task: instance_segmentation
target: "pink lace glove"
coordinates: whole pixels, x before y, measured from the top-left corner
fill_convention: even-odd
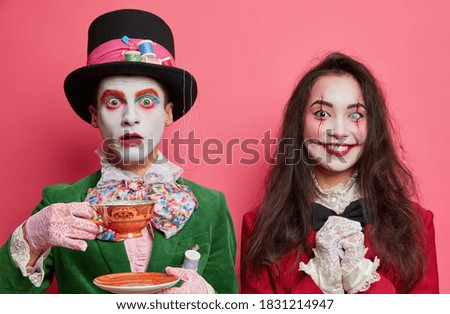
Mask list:
[[[365,291],[369,288],[371,283],[378,281],[380,278],[376,271],[379,265],[379,261],[376,256],[374,263],[364,257],[368,250],[364,245],[364,235],[362,231],[360,231],[341,240],[340,245],[344,251],[341,262],[341,268],[343,279],[343,286],[345,291],[349,293],[355,293],[361,291]]]
[[[29,218],[25,224],[25,230],[26,240],[33,249],[37,251],[41,251],[53,246],[60,246],[76,250],[85,251],[87,247],[87,243],[82,240],[94,240],[99,229],[93,221],[86,220],[92,217],[94,210],[87,202],[74,202],[72,203],[56,203],[46,207]]]
[[[340,244],[341,240],[360,231],[361,227],[361,223],[337,216],[330,216],[321,229],[316,233],[316,248],[313,249],[314,257],[306,264],[301,262],[298,269],[304,271],[311,276],[313,280],[322,291],[326,293],[344,293],[343,282],[342,277],[340,260],[344,253]]]
[[[207,294],[214,293],[214,289],[209,285],[203,277],[199,275],[196,271],[191,269],[178,268],[166,267],[166,273],[170,275],[174,275],[178,277],[183,280],[183,284],[178,288],[172,288],[166,289],[161,292],[163,294]]]

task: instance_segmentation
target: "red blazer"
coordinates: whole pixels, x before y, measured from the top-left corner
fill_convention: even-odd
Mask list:
[[[254,274],[248,273],[243,274],[241,280],[241,293],[251,293],[270,294],[274,293],[285,294],[305,294],[309,293],[314,294],[319,294],[323,293],[310,277],[305,272],[297,270],[300,262],[308,263],[310,258],[306,253],[302,253],[297,261],[295,251],[286,255],[280,260],[278,264],[280,272],[280,277],[275,277],[272,267],[270,273],[268,268],[264,269],[259,276]],[[422,279],[407,293],[439,293],[437,264],[435,240],[435,234],[433,220],[433,212],[420,208],[423,212],[428,246],[428,263],[426,273]],[[380,281],[373,283],[365,293],[380,293],[384,294],[397,293],[396,289],[393,284],[392,275],[384,272],[379,267]],[[256,209],[244,215],[242,229],[242,247],[241,255],[243,257],[257,211]],[[372,256],[371,244],[365,239],[365,245],[369,250],[366,256]],[[311,235],[311,239],[315,239],[315,231]]]

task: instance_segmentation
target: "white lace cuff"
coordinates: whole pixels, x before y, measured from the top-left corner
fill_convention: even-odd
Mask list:
[[[363,292],[368,290],[371,284],[380,280],[380,276],[376,271],[379,266],[379,258],[375,257],[374,261],[367,259],[362,259],[358,265],[348,274],[343,276],[343,282],[344,290],[348,293],[353,294],[359,292]]]
[[[50,248],[44,251],[36,262],[34,267],[26,267],[30,259],[30,249],[28,243],[25,241],[22,227],[24,227],[22,223],[13,233],[11,239],[10,246],[10,250],[12,258],[16,265],[20,270],[24,277],[28,277],[31,283],[36,287],[40,287],[45,275],[43,271],[43,264],[45,259],[50,252]]]
[[[300,261],[299,267],[299,271],[303,271],[309,275],[310,275],[312,279],[316,284],[324,293],[331,294],[343,294],[344,292],[341,273],[332,275],[328,274],[322,269],[319,266],[315,258],[311,258],[307,265]]]

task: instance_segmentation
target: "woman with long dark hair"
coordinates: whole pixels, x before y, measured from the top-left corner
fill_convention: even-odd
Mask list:
[[[417,195],[412,175],[398,156],[384,96],[379,84],[368,68],[361,63],[341,53],[331,53],[305,74],[296,87],[285,109],[275,164],[267,175],[265,196],[259,208],[244,215],[242,238],[241,291],[248,293],[438,293],[438,278],[434,235],[433,214],[412,201]]]

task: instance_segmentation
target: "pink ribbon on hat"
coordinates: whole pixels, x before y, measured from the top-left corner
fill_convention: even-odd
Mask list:
[[[106,42],[96,47],[89,55],[87,59],[87,65],[101,64],[105,63],[114,62],[126,62],[125,52],[130,51],[139,51],[138,43],[143,39],[129,38],[127,44],[121,39],[114,39]],[[162,46],[155,42],[152,42],[156,60],[158,60],[162,65],[169,66],[175,66],[175,60],[169,51]],[[145,58],[140,60],[141,62],[152,63],[156,62],[150,61],[146,61]]]

